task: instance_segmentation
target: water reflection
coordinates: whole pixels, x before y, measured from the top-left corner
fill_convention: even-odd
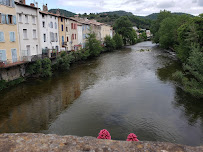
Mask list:
[[[65,78],[66,83],[63,82],[55,77],[54,79],[50,79],[46,81],[40,80],[32,82],[28,82],[10,90],[10,92],[6,92],[6,91],[1,94],[0,113],[0,133],[9,132],[37,132],[44,129],[48,128],[50,123],[57,118],[60,113],[69,106],[71,102],[72,102],[79,97],[81,93],[80,86],[80,75],[72,74]]]

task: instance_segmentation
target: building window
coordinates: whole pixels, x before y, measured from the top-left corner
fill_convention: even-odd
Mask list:
[[[66,32],[68,32],[68,27],[66,27]]]
[[[57,43],[58,41],[58,36],[56,32],[55,34],[55,39]]]
[[[15,42],[15,32],[10,32],[10,40],[11,42]]]
[[[32,16],[32,21],[34,25],[35,23],[35,16]]]
[[[57,29],[57,23],[55,21],[55,29]]]
[[[45,43],[46,41],[46,34],[43,35],[44,41]]]
[[[61,22],[63,22],[63,18],[61,18]]]
[[[75,40],[76,38],[76,33],[75,35]]]
[[[54,42],[54,33],[52,32],[50,32],[50,42]]]
[[[4,32],[1,32],[0,30],[0,42],[5,42],[4,36]]]
[[[72,34],[72,40],[74,40],[74,34]]]
[[[67,36],[67,42],[69,42],[69,38]]]
[[[19,14],[19,22],[22,22],[22,16],[23,15]]]
[[[8,24],[13,24],[13,19],[12,15],[8,15]]]
[[[42,16],[43,19],[45,17],[43,13]]]
[[[25,23],[28,23],[28,15],[25,15]]]
[[[23,35],[24,39],[28,39],[27,34],[27,29],[23,29]]]
[[[71,29],[73,29],[73,23],[71,23]]]
[[[50,22],[50,28],[53,28],[53,22]]]
[[[61,25],[62,29],[63,32],[63,25]]]
[[[36,39],[37,37],[37,33],[35,28],[33,31],[33,38]]]
[[[45,26],[45,22],[43,20],[42,24],[44,28]]]

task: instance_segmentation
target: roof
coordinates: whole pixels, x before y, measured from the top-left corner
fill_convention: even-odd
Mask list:
[[[19,5],[31,8],[36,9],[40,9],[37,7],[33,7],[35,6],[28,5],[21,3],[15,1],[15,4],[18,5]]]
[[[59,17],[60,15],[49,12],[44,11],[40,11],[41,14],[51,15],[54,16]]]

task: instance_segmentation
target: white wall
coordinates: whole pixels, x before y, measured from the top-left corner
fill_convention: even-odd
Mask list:
[[[42,49],[49,48],[47,49],[51,49],[54,48],[55,50],[57,45],[59,50],[60,50],[59,39],[59,35],[58,26],[59,28],[58,21],[58,17],[50,15],[45,15],[44,13],[44,18],[42,14],[43,13],[39,13],[39,23],[40,31],[41,45]],[[57,42],[55,41],[56,42],[51,42],[50,33],[50,32],[57,33]],[[44,34],[46,34],[46,42],[44,42]],[[53,24],[53,28],[50,27],[50,23],[52,22]],[[45,22],[45,27],[43,27],[43,22]],[[57,28],[55,28],[55,27],[55,22],[57,26]]]
[[[82,46],[83,40],[83,36],[82,25],[78,26],[77,25],[78,37],[78,44],[81,44]]]
[[[18,30],[20,51],[20,56],[29,56],[38,55],[42,54],[42,50],[40,44],[39,26],[38,19],[38,11],[40,11],[36,8],[32,8],[28,6],[16,5],[17,19]],[[27,39],[25,39],[23,33],[23,29],[27,29]],[[34,28],[36,31],[36,38],[33,38],[33,32]],[[30,47],[30,52],[27,52],[27,45],[31,46]],[[26,23],[25,16],[26,14],[28,17],[28,23]],[[33,23],[33,18],[32,20],[33,15],[35,18],[35,23]],[[22,20],[19,19],[19,14],[21,14]],[[38,49],[36,48],[38,45]]]

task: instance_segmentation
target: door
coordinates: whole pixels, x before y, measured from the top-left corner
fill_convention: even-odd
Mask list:
[[[12,53],[12,60],[13,64],[15,62],[17,62],[17,50],[15,49],[11,49]]]

